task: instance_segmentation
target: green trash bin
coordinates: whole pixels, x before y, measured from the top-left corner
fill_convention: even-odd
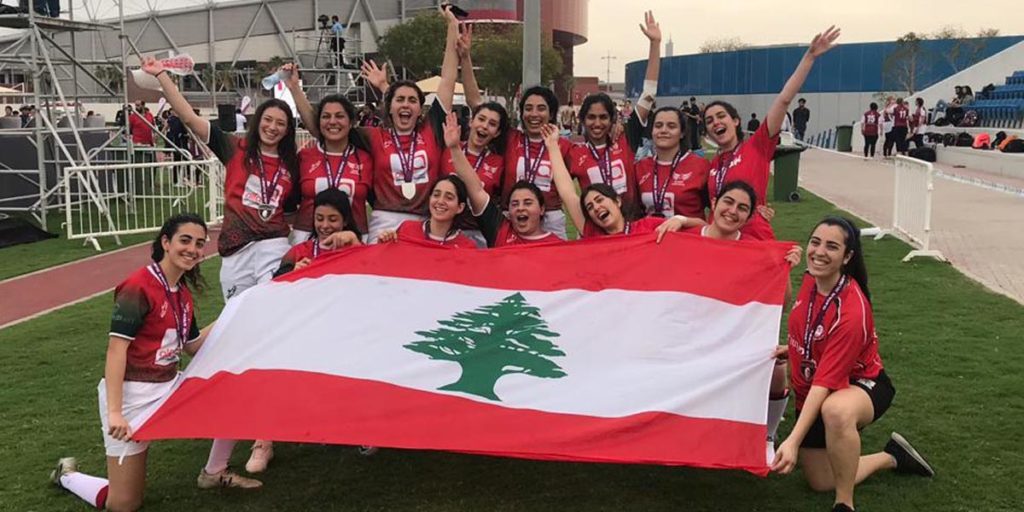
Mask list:
[[[836,132],[837,150],[840,152],[852,152],[852,143],[853,125],[841,125],[836,127]]]
[[[798,181],[800,153],[807,148],[801,146],[778,146],[775,151],[774,158],[774,169],[773,200],[794,202],[799,201],[800,197],[798,190]]]

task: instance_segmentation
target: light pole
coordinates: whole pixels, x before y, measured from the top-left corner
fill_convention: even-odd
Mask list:
[[[611,55],[609,50],[606,56],[601,57],[601,59],[606,61],[606,92],[610,92],[611,88],[610,87],[610,65],[612,60],[616,60],[618,58]]]
[[[531,86],[541,84],[541,62],[540,39],[541,26],[540,19],[540,0],[523,0],[523,67],[522,86],[523,90]]]

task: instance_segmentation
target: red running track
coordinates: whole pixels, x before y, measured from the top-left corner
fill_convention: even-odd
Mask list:
[[[146,243],[20,276],[0,282],[0,329],[13,325],[102,294],[113,289],[133,270],[149,262],[150,244]],[[217,239],[220,231],[210,231],[210,241],[205,247],[205,256],[217,254]]]

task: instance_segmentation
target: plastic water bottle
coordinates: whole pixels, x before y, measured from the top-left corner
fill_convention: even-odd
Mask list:
[[[269,90],[273,89],[277,84],[286,79],[290,77],[290,72],[284,70],[280,70],[276,72],[265,77],[262,81],[262,85],[264,89]]]

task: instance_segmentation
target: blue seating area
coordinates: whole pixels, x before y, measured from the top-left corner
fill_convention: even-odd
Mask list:
[[[964,107],[967,110],[973,110],[978,113],[980,120],[980,126],[996,128],[1021,128],[1024,123],[1024,70],[1014,71],[1012,76],[1006,78],[1006,83],[997,87],[985,99],[979,99]]]

